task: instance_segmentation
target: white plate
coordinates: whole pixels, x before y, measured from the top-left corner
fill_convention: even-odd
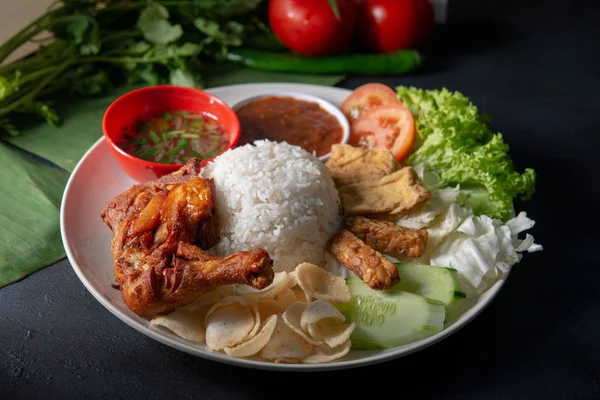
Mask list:
[[[493,287],[476,299],[468,301],[463,314],[443,331],[433,336],[411,344],[386,350],[368,351],[353,350],[344,358],[332,363],[315,365],[275,364],[256,360],[238,359],[209,351],[202,345],[194,344],[165,331],[152,330],[148,328],[148,321],[134,314],[124,305],[119,291],[110,287],[114,281],[110,246],[112,234],[100,219],[100,212],[112,197],[130,188],[134,183],[120,168],[113,158],[105,140],[101,137],[81,159],[70,177],[64,193],[61,209],[61,234],[68,258],[75,272],[86,287],[100,303],[121,320],[145,335],[174,348],[211,360],[245,367],[276,370],[324,370],[348,368],[377,363],[407,355],[442,340],[464,326],[481,312],[492,300],[499,291],[506,278],[497,282]],[[247,84],[222,87],[207,90],[231,105],[257,93],[272,91],[285,91],[302,92],[320,97],[339,106],[351,91],[338,88],[300,84]]]

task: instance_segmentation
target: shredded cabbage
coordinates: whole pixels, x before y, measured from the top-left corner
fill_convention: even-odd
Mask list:
[[[523,241],[518,238],[519,230],[514,230],[510,228],[518,223],[525,223],[525,226],[533,226],[534,221],[526,217],[526,213],[522,212],[516,217],[510,220],[505,225],[502,221],[484,216],[472,216],[464,220],[460,226],[446,237],[444,243],[432,252],[430,259],[431,265],[443,266],[457,269],[461,276],[465,280],[479,293],[484,291],[515,264],[520,261],[522,251],[533,252],[542,250],[542,246],[534,243],[533,237],[528,234]]]
[[[428,233],[427,252],[417,260],[402,256],[399,261],[433,265],[457,269],[461,278],[469,286],[464,290],[471,296],[475,296],[486,290],[515,264],[520,261],[524,251],[531,252],[542,250],[542,246],[534,243],[534,237],[527,233],[524,239],[517,237],[520,233],[532,228],[535,222],[522,212],[505,223],[498,219],[494,219],[485,215],[477,216],[470,207],[461,207],[464,197],[460,186],[440,188],[440,178],[420,164],[415,166],[415,171],[431,191],[432,197],[425,205],[397,222],[398,225],[422,229],[426,229]]]

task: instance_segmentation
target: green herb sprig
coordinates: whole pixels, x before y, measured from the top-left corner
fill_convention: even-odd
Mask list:
[[[201,88],[203,62],[222,59],[230,47],[241,46],[243,38],[251,37],[253,33],[262,32],[264,25],[258,17],[257,7],[262,0],[163,0],[159,1],[87,0],[63,0],[0,46],[0,131],[17,136],[20,131],[15,127],[14,116],[21,114],[36,114],[55,126],[61,121],[48,98],[51,93],[67,90],[86,95],[96,95],[119,83],[140,83],[152,85],[164,83]],[[41,34],[50,34],[50,41],[43,41],[38,51],[23,59],[5,64],[6,59],[24,44],[37,38]]]

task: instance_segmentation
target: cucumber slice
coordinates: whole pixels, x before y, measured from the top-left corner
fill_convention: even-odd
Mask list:
[[[398,268],[401,281],[396,287],[402,290],[428,298],[441,301],[444,305],[446,309],[446,323],[455,316],[459,307],[466,296],[462,289],[459,274],[455,269],[427,265],[411,264],[395,264]]]
[[[352,347],[356,349],[376,349],[393,347],[408,344],[432,335],[442,330],[445,318],[445,312],[444,305],[440,302],[401,290],[396,286],[386,291],[377,291],[372,289],[356,276],[346,279],[352,295],[351,301],[337,306],[346,317],[349,322],[356,322],[356,327],[351,336]]]

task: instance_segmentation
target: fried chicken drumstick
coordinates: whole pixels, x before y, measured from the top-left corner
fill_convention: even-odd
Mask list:
[[[201,162],[197,159],[192,159],[180,170],[175,173],[144,184],[137,185],[112,199],[102,212],[101,217],[114,233],[112,244],[115,279],[119,285],[125,304],[138,315],[145,317],[168,313],[177,308],[193,301],[200,295],[222,285],[235,284],[246,284],[258,289],[268,286],[273,280],[272,260],[264,249],[240,252],[224,258],[215,257],[203,251],[218,243],[217,220],[214,199],[214,182],[198,177]]]

